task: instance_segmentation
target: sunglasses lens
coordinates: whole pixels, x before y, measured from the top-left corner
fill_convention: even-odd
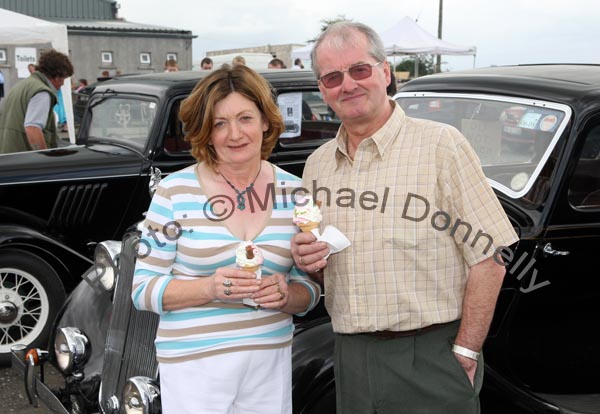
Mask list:
[[[342,83],[343,77],[344,76],[342,72],[338,71],[327,74],[322,77],[321,76],[321,81],[325,87],[330,88],[336,87],[340,85]]]
[[[369,64],[361,64],[354,66],[350,67],[347,71],[352,79],[356,80],[360,80],[368,78],[372,75],[372,67],[378,65],[382,62],[379,62],[373,65]],[[320,78],[321,83],[327,88],[333,88],[338,86],[342,84],[345,71],[335,71],[325,75]]]
[[[361,80],[370,77],[372,73],[372,66],[369,64],[363,64],[351,67],[348,71],[350,76],[355,80]]]

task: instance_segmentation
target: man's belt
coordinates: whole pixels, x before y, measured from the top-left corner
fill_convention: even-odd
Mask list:
[[[364,335],[374,337],[378,339],[383,340],[393,339],[401,337],[406,337],[418,335],[441,328],[450,324],[455,321],[445,322],[447,323],[434,324],[420,328],[411,330],[401,331],[392,331],[388,330],[357,333],[360,335]]]

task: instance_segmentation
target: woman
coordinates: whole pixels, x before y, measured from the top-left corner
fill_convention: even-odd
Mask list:
[[[219,70],[202,79],[182,105],[180,114],[197,163],[165,178],[157,189],[144,224],[143,237],[150,247],[147,257],[137,260],[132,296],[136,308],[160,313],[160,322],[155,343],[159,362],[163,413],[291,413],[291,342],[293,333],[292,314],[302,314],[315,307],[320,295],[320,287],[294,267],[290,252],[290,239],[298,231],[291,221],[293,205],[282,203],[281,197],[300,185],[300,180],[266,161],[284,128],[283,122],[269,85],[263,78],[246,66],[239,65]],[[263,255],[262,278],[257,279],[255,274],[236,268],[236,249],[241,242],[252,240]],[[259,307],[246,307],[241,301],[251,297]],[[272,190],[280,202],[273,206]]]

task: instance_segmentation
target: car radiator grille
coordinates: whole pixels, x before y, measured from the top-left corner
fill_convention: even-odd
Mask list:
[[[119,263],[119,275],[113,301],[113,311],[107,336],[102,378],[102,385],[100,395],[100,404],[105,413],[117,412],[115,405],[110,403],[112,397],[115,396],[120,400],[125,381],[132,376],[145,376],[157,379],[158,364],[156,360],[154,341],[156,331],[158,324],[158,315],[150,312],[136,310],[133,306],[131,298],[132,281],[135,263],[135,247],[138,240],[138,236],[132,236],[125,239]]]

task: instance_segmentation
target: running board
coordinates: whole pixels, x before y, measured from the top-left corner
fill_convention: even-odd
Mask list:
[[[533,393],[536,396],[560,408],[560,414],[596,414],[600,413],[600,394],[555,394]]]

